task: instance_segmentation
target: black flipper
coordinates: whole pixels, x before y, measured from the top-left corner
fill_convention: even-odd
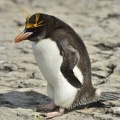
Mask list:
[[[80,81],[78,80],[74,74],[73,70],[75,66],[76,66],[79,61],[80,56],[79,55],[78,51],[71,46],[67,40],[61,40],[59,44],[62,49],[63,62],[61,66],[61,71],[66,79],[67,79],[69,83],[73,86],[77,88],[80,88],[82,85]]]

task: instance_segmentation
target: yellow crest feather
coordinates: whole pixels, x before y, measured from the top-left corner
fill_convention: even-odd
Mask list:
[[[28,10],[24,8],[21,10],[20,11],[22,14],[26,19],[26,21],[29,21],[30,16]]]
[[[26,28],[33,28],[45,25],[45,24],[42,23],[45,21],[41,20],[42,21],[38,22],[40,17],[40,14],[38,13],[34,14],[36,15],[35,18],[36,16],[35,21],[35,23],[29,23],[29,18],[31,17],[27,17],[26,20]]]

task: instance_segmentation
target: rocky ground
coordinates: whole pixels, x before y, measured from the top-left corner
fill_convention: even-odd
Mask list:
[[[40,120],[44,119],[39,112],[35,112],[35,104],[49,102],[49,99],[46,95],[46,82],[42,76],[36,64],[31,47],[31,43],[29,41],[25,41],[18,44],[14,44],[14,39],[17,34],[22,31],[19,27],[24,23],[25,19],[21,12],[28,10],[30,14],[37,12],[42,12],[53,15],[60,18],[74,28],[74,29],[81,37],[86,45],[91,59],[92,67],[93,85],[105,91],[120,91],[120,0],[63,0],[65,1],[59,0],[0,0],[0,120]],[[62,116],[51,119],[54,120],[89,120],[120,120],[120,100],[116,101],[111,101],[105,102],[106,106],[104,107],[87,106],[82,109],[78,108],[71,111],[68,111]]]

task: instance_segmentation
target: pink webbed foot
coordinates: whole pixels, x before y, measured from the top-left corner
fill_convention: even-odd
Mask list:
[[[51,118],[63,115],[65,110],[64,108],[60,107],[58,112],[56,111],[47,113],[42,116],[46,116],[46,119],[50,119]]]
[[[48,111],[46,110],[50,111],[54,110],[56,106],[55,105],[54,101],[51,101],[51,102],[47,104],[39,105],[37,106],[36,111]]]

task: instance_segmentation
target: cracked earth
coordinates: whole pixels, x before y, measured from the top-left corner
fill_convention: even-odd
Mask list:
[[[88,0],[63,0],[65,1],[57,0],[46,0],[42,1],[38,0],[1,0],[0,3],[0,41],[0,120],[42,120],[46,119],[39,114],[43,113],[45,112],[35,112],[35,106],[39,103],[47,103],[51,100],[46,96],[46,83],[36,64],[31,47],[31,43],[29,41],[25,41],[18,44],[14,44],[14,39],[17,34],[24,29],[19,27],[24,24],[25,18],[21,13],[27,9],[31,15],[36,12],[41,12],[53,15],[61,19],[66,22],[80,35],[84,42],[88,50],[91,59],[92,69],[92,79],[94,86],[103,90],[104,91],[120,91],[120,26],[120,0],[92,0],[88,2]],[[119,120],[120,118],[120,100],[115,101],[108,101],[104,103],[106,105],[103,107],[94,105],[82,107],[79,107],[71,111],[65,111],[67,113],[62,116],[51,119],[54,120],[81,120]]]

